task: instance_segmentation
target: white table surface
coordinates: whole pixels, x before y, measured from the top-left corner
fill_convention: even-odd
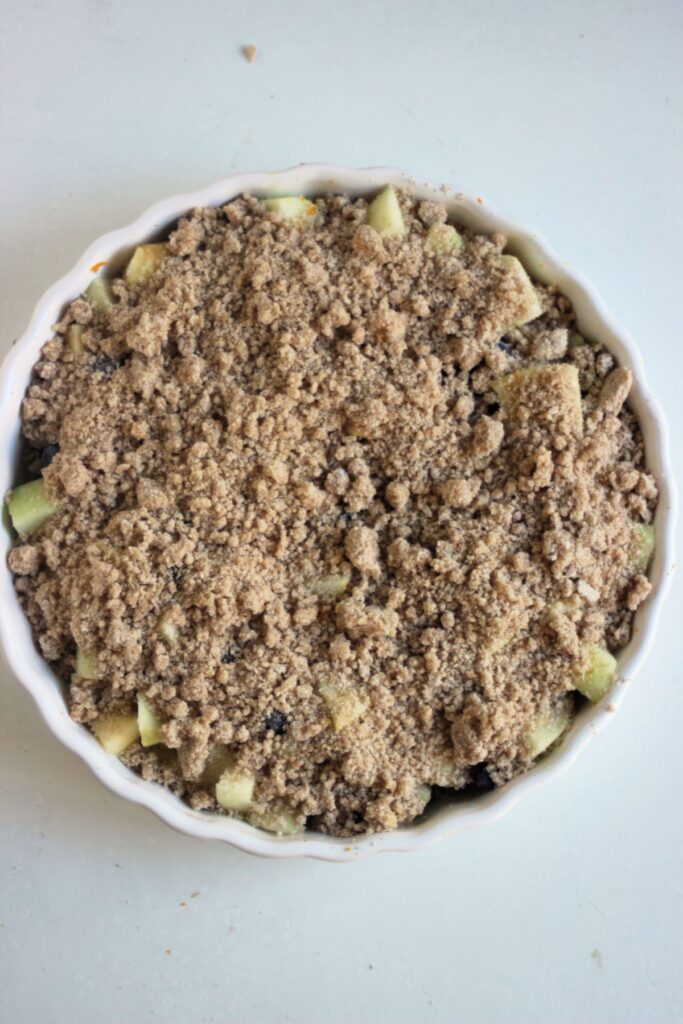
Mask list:
[[[678,0],[495,0],[290,1],[184,0],[5,0],[1,19],[0,202],[2,213],[1,351],[24,329],[37,298],[101,231],[126,223],[157,197],[201,186],[236,170],[280,168],[303,160],[391,164],[480,193],[496,207],[535,226],[597,285],[614,314],[639,338],[652,384],[668,411],[676,448],[683,428],[680,229],[683,224],[683,4]],[[683,660],[680,654],[683,586],[679,577],[666,610],[657,647],[615,721],[563,779],[535,793],[495,826],[454,838],[420,855],[389,855],[349,865],[267,862],[175,834],[148,813],[111,795],[48,733],[30,699],[4,669],[0,683],[0,1020],[5,1024],[144,1024],[155,1021],[319,1024],[323,1022],[465,1022],[469,1024],[670,1024],[683,1021]],[[253,66],[239,52],[248,42],[259,46]]]

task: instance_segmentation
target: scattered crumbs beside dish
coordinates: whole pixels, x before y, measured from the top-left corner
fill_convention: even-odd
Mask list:
[[[245,45],[242,49],[242,52],[244,56],[249,63],[254,63],[256,59],[257,52],[257,48],[254,44]]]
[[[603,967],[603,958],[602,953],[600,949],[596,947],[591,953],[591,957],[595,962],[597,967],[600,969]]]

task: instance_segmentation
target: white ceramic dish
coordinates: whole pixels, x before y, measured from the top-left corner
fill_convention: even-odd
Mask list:
[[[657,548],[651,572],[654,591],[637,613],[633,639],[619,657],[620,679],[605,702],[583,710],[565,744],[528,773],[489,795],[438,807],[414,825],[393,832],[350,840],[311,834],[282,839],[232,818],[195,812],[162,787],[143,781],[102,749],[89,732],[69,718],[58,680],[33,644],[30,628],[17,599],[6,562],[12,539],[6,520],[0,535],[2,566],[0,573],[0,640],[13,673],[33,696],[52,732],[90,766],[98,778],[111,790],[150,809],[171,826],[189,835],[222,840],[246,851],[268,857],[308,856],[331,861],[346,861],[374,851],[414,851],[449,834],[490,823],[510,809],[520,797],[568,768],[591,737],[616,716],[629,682],[641,666],[653,641],[658,616],[673,567],[675,497],[669,462],[666,426],[659,406],[646,387],[641,357],[632,339],[614,323],[596,293],[583,278],[566,268],[538,234],[494,212],[484,203],[445,186],[441,188],[415,180],[403,172],[385,168],[350,169],[332,165],[303,165],[280,172],[235,175],[195,193],[173,196],[154,205],[128,227],[108,233],[92,244],[72,270],[41,297],[27,330],[8,355],[0,373],[0,494],[13,485],[19,449],[19,409],[38,353],[66,304],[83,292],[93,276],[92,266],[103,261],[120,266],[136,244],[162,236],[181,215],[193,207],[218,205],[243,192],[264,195],[341,192],[357,195],[371,194],[388,182],[407,188],[417,196],[447,203],[451,220],[483,232],[501,231],[509,237],[510,246],[539,281],[556,284],[573,302],[581,331],[605,344],[623,365],[633,368],[636,382],[630,400],[643,428],[649,467],[659,482],[660,498],[657,513]]]

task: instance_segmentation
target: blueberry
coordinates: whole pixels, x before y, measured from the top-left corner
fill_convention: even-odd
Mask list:
[[[481,763],[473,767],[471,780],[472,784],[477,790],[484,791],[489,791],[495,788],[495,784],[491,778],[485,764]]]
[[[226,664],[232,664],[238,661],[240,656],[240,652],[238,648],[234,646],[230,646],[226,652],[222,655],[221,659],[221,663]]]
[[[49,466],[54,458],[60,452],[60,447],[59,443],[52,443],[43,448],[41,452],[40,461],[41,468],[45,468]]]
[[[277,735],[281,735],[286,731],[287,725],[287,716],[279,710],[274,710],[266,717],[265,722],[266,729],[270,730]]]
[[[499,349],[507,354],[513,353],[513,345],[504,338],[498,341],[497,346]]]
[[[101,373],[108,378],[130,358],[130,352],[117,359],[110,357],[104,356],[96,361],[94,365],[94,370]]]
[[[111,377],[114,372],[118,367],[117,361],[108,357],[104,357],[96,361],[94,367],[95,371],[101,373],[107,377]]]

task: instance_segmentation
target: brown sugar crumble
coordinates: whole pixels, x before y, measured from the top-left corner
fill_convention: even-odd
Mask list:
[[[60,510],[11,551],[9,564],[40,650],[66,685],[70,714],[88,727],[134,713],[142,696],[158,730],[147,747],[134,737],[119,755],[131,769],[170,788],[197,810],[234,813],[279,832],[306,827],[342,837],[394,828],[415,818],[438,788],[477,791],[502,785],[531,766],[539,749],[530,738],[538,724],[572,712],[591,648],[621,649],[629,640],[634,612],[651,586],[634,557],[634,526],[652,521],[657,496],[636,418],[626,403],[632,377],[603,346],[580,337],[570,302],[553,287],[533,285],[536,316],[524,323],[525,285],[503,254],[507,240],[459,229],[464,243],[450,252],[428,246],[429,231],[445,227],[446,208],[398,193],[406,233],[396,238],[369,225],[367,200],[330,195],[310,201],[307,223],[286,219],[250,195],[181,218],[148,279],[112,279],[106,306],[81,298],[71,304],[40,356],[22,408],[26,479],[41,475]],[[79,650],[96,656],[96,668],[77,658]],[[221,778],[230,791],[228,800],[216,800]]]

